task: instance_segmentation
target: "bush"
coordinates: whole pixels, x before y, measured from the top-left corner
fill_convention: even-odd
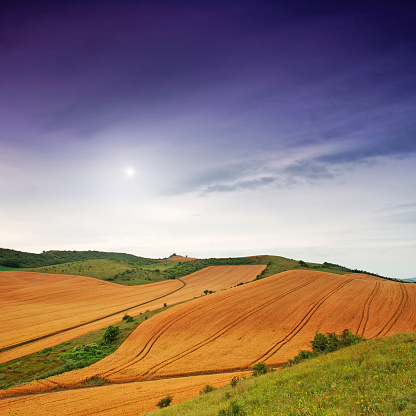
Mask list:
[[[344,329],[342,333],[338,335],[335,333],[328,333],[325,335],[321,333],[315,334],[314,338],[311,342],[311,345],[314,352],[323,353],[332,352],[344,347],[350,346],[356,344],[364,339],[358,334],[352,334],[348,329]]]
[[[120,333],[120,328],[116,326],[111,325],[107,327],[103,335],[103,340],[101,341],[105,344],[110,344],[114,342],[118,337]]]
[[[291,360],[289,360],[289,364],[295,364],[300,362],[317,356],[326,353],[333,352],[342,348],[350,346],[358,343],[364,340],[359,334],[352,334],[348,329],[344,329],[341,334],[331,333],[327,333],[326,335],[322,333],[316,333],[312,341],[311,340],[312,351],[301,350],[298,355]]]
[[[240,377],[235,376],[235,378],[234,376],[230,382],[231,387],[234,387],[232,388],[236,387],[236,386],[240,379],[238,378]]]
[[[266,374],[268,370],[266,364],[261,362],[258,362],[260,363],[256,363],[252,368],[253,374],[253,376],[258,376],[264,374]]]
[[[126,321],[128,323],[129,323],[133,322],[134,318],[131,316],[127,314],[126,313],[122,319]]]
[[[200,394],[205,394],[213,391],[214,390],[216,389],[210,385],[207,384],[200,392]]]
[[[169,395],[164,398],[163,398],[155,405],[158,406],[160,408],[164,408],[169,406],[171,403],[173,398],[174,397]]]
[[[234,400],[232,400],[229,405],[227,409],[219,411],[218,416],[241,416],[245,415],[245,412],[243,408]]]
[[[78,345],[71,351],[61,354],[66,358],[72,360],[76,362],[81,362],[85,361],[86,362],[102,358],[106,355],[104,351],[95,343],[91,343],[93,344],[88,344],[84,346],[82,345]]]

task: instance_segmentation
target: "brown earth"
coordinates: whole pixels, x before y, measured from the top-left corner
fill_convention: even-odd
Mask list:
[[[196,258],[180,256],[178,255],[176,256],[172,256],[167,259],[168,261],[183,262],[191,261],[196,260]]]
[[[306,349],[315,332],[339,332],[347,328],[368,338],[381,337],[402,332],[412,332],[416,330],[416,285],[398,283],[360,274],[343,276],[314,271],[288,271],[265,279],[181,304],[154,317],[138,327],[116,352],[90,367],[9,389],[5,394],[33,392],[80,386],[91,378],[99,378],[112,383],[123,383],[141,380],[247,369],[260,360],[274,366],[280,365],[297,354],[300,349]]]
[[[90,416],[94,415],[105,416],[136,416],[159,409],[156,405],[159,400],[169,395],[173,396],[172,404],[182,402],[198,395],[201,390],[208,384],[215,388],[228,384],[234,376],[240,377],[246,373],[224,373],[180,378],[118,384],[41,394],[37,395],[0,400],[0,415],[27,416]]]
[[[200,298],[184,303],[155,316],[138,327],[114,354],[87,368],[32,382],[0,392],[0,398],[37,393],[43,394],[24,397],[27,409],[48,409],[48,413],[54,414],[54,409],[60,409],[60,400],[73,411],[64,414],[99,414],[111,415],[124,414],[123,394],[127,403],[143,400],[141,406],[154,406],[154,396],[146,390],[132,398],[129,392],[136,386],[150,386],[161,398],[171,393],[176,386],[182,393],[178,394],[177,400],[197,394],[201,387],[192,387],[196,376],[211,377],[216,380],[213,373],[224,374],[223,385],[231,379],[225,376],[230,372],[249,368],[255,363],[261,361],[273,366],[278,366],[295,356],[300,349],[308,349],[310,341],[316,332],[340,332],[346,328],[367,338],[382,337],[399,333],[416,331],[416,285],[399,283],[361,274],[337,275],[323,272],[297,270],[284,272],[274,276]],[[101,379],[114,385],[94,388],[51,392],[56,389],[72,389],[83,386],[90,379]],[[13,412],[23,408],[21,398],[11,398],[0,401],[0,406],[7,406]],[[77,413],[80,401],[88,407],[88,413]],[[201,385],[212,384],[205,380]],[[92,393],[82,393],[89,389]]]
[[[182,278],[133,287],[123,286],[87,277],[67,275],[6,271],[0,272],[0,314],[3,318],[0,322],[0,363],[6,362],[74,338],[100,328],[119,322],[126,313],[133,315],[163,307],[164,303],[170,305],[203,295],[204,290],[220,291],[240,283],[253,280],[267,266],[261,265],[249,266],[212,266]]]

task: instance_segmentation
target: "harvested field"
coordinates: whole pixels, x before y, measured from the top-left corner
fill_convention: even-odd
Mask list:
[[[196,260],[196,258],[180,256],[178,255],[176,256],[172,256],[167,259],[169,261],[180,262],[184,262]]]
[[[135,416],[158,409],[155,404],[168,394],[173,396],[172,404],[187,400],[195,396],[208,384],[216,388],[228,384],[234,376],[241,376],[241,373],[227,373],[223,374],[217,374],[152,381],[130,383],[63,391],[43,394],[28,397],[0,400],[0,415],[31,416],[57,415],[62,416],[89,416],[93,415],[108,416],[122,415],[127,416]]]
[[[340,332],[346,328],[370,338],[416,331],[416,285],[404,284],[361,275],[338,275],[314,271],[287,271],[271,277],[179,305],[156,316],[139,326],[114,354],[89,367],[20,386],[1,392],[0,396],[40,392],[62,388],[72,388],[82,386],[86,381],[96,378],[113,383],[126,383],[134,381],[230,371],[249,368],[258,361],[277,366],[294,357],[300,349],[307,349],[310,341],[316,332]]]
[[[166,303],[170,305],[201,296],[206,289],[216,291],[226,289],[239,283],[253,280],[267,266],[213,266],[179,279],[171,280],[134,287],[127,287],[87,277],[67,275],[6,271],[0,272],[0,313],[3,318],[0,324],[0,332],[2,336],[0,343],[0,362],[6,362],[57,344],[120,321],[126,312],[132,315],[162,307]]]

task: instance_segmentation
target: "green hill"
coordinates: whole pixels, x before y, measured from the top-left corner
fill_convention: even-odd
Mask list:
[[[98,259],[105,259],[125,261],[135,265],[140,265],[151,264],[158,261],[157,260],[140,257],[134,255],[123,253],[92,251],[63,251],[57,250],[45,251],[39,254],[23,252],[9,249],[0,248],[0,266],[3,266],[13,268],[31,268],[47,266],[71,262]]]
[[[158,416],[180,415],[185,416],[226,416],[230,415],[261,416],[279,416],[366,415],[403,416],[416,414],[416,334],[404,334],[381,339],[372,340],[280,370],[271,372],[265,375],[239,381],[235,387],[227,386],[199,396],[195,399],[166,408],[151,414]]]
[[[174,262],[157,260],[149,264],[145,264],[123,261],[125,260],[99,259],[85,260],[35,268],[29,268],[23,269],[26,271],[57,274],[64,274],[86,276],[113,282],[118,284],[129,285],[137,285],[150,283],[165,280],[169,278],[164,275],[163,270],[167,267],[173,267],[178,263]],[[166,267],[165,263],[169,263]]]
[[[0,249],[0,270],[22,270],[37,272],[82,275],[110,281],[120,284],[129,285],[143,284],[182,277],[210,266],[233,265],[252,265],[263,264],[268,266],[257,278],[264,278],[287,270],[302,269],[311,269],[339,274],[352,273],[361,273],[374,274],[360,270],[347,268],[333,263],[325,262],[321,264],[306,262],[302,260],[294,260],[279,256],[263,255],[257,256],[229,258],[215,258],[199,259],[183,262],[176,262],[163,259],[151,259],[123,253],[92,251],[61,251],[57,250],[45,251],[39,254],[29,253],[8,249]]]

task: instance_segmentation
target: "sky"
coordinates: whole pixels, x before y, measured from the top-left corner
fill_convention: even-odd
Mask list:
[[[158,259],[174,253],[202,258],[271,254],[313,262],[329,262],[398,278],[416,278],[416,11],[412,2],[379,0],[341,1],[247,1],[125,1],[121,0],[5,2],[0,13],[0,247],[39,253],[44,250],[94,250],[124,252]]]

